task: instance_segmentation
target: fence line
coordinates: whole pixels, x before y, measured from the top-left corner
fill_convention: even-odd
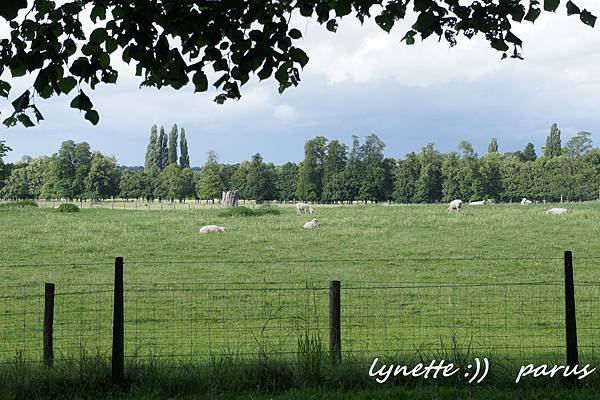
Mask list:
[[[115,291],[119,285],[99,283],[57,285],[51,297],[53,304],[52,319],[45,312],[49,297],[41,285],[9,285],[0,287],[0,363],[12,362],[16,357],[23,361],[51,364],[50,359],[71,359],[92,351],[106,358],[114,351],[111,359],[182,358],[207,360],[211,355],[226,354],[246,357],[258,355],[289,356],[301,354],[303,340],[314,340],[323,352],[327,342],[332,360],[337,362],[347,355],[381,356],[386,354],[435,355],[477,351],[503,358],[528,360],[540,358],[546,362],[564,360],[567,347],[572,364],[574,351],[585,361],[597,356],[600,349],[600,286],[599,282],[540,281],[472,283],[392,282],[358,282],[344,281],[328,285],[324,282],[244,282],[237,284],[210,282],[170,282],[130,283],[125,279],[121,295]],[[118,325],[120,298],[122,307],[122,332]],[[119,381],[121,369],[117,369],[115,381]],[[573,334],[578,336],[573,347]],[[118,344],[122,338],[122,351]]]

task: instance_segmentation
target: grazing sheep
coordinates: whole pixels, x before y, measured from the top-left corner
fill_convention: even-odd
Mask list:
[[[527,206],[533,203],[529,200],[525,198],[522,198],[521,203],[522,206]]]
[[[297,214],[300,214],[302,210],[304,213],[308,213],[312,214],[313,212],[313,208],[307,203],[299,202],[295,205],[297,212]]]
[[[320,225],[320,221],[316,219],[314,219],[310,221],[305,223],[303,226],[304,228],[309,229],[318,228]]]
[[[455,210],[458,212],[462,206],[462,200],[458,199],[454,199],[456,200],[451,201],[448,208],[448,212],[453,212],[451,211]]]
[[[550,214],[557,215],[565,214],[567,213],[567,209],[563,208],[553,208],[546,211],[546,214]]]
[[[201,227],[199,231],[200,234],[219,233],[221,233],[225,231],[225,227],[222,227],[214,225],[208,225]]]
[[[485,205],[486,203],[485,199],[480,201],[475,201],[469,202],[469,205],[476,205],[474,206],[481,205]]]

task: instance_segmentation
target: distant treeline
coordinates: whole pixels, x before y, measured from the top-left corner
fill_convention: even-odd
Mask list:
[[[600,149],[593,148],[589,132],[580,132],[563,146],[559,128],[553,124],[540,157],[536,155],[534,144],[530,143],[521,151],[500,154],[497,139],[492,138],[486,154],[478,157],[469,141],[459,143],[459,152],[441,153],[430,142],[417,153],[411,152],[402,159],[384,158],[385,144],[374,134],[366,137],[362,144],[355,135],[350,147],[338,141],[318,136],[305,143],[303,161],[297,164],[290,162],[280,165],[265,162],[260,154],[255,154],[250,160],[233,165],[219,164],[216,153],[210,151],[203,167],[198,170],[190,168],[187,144],[183,128],[179,137],[179,158],[177,154],[178,130],[175,125],[167,137],[163,129],[152,128],[144,168],[120,168],[114,158],[92,151],[87,143],[64,142],[58,152],[50,157],[28,158],[13,165],[0,164],[0,196],[9,199],[43,198],[102,199],[114,197],[171,200],[219,198],[222,190],[237,190],[241,198],[258,200],[295,200],[337,202],[362,200],[413,203],[448,201],[457,198],[465,200],[493,199],[497,201],[515,201],[524,197],[548,201],[597,199],[600,194]],[[0,158],[10,149],[5,146]]]

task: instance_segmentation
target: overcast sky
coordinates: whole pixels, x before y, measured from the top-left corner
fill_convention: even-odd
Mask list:
[[[306,36],[299,45],[311,56],[299,86],[279,95],[275,83],[252,80],[242,88],[242,100],[219,105],[212,101],[216,93],[193,94],[191,88],[176,91],[168,89],[138,89],[140,80],[126,66],[122,66],[118,84],[88,92],[101,116],[101,122],[95,127],[88,123],[79,112],[68,107],[71,96],[36,101],[46,120],[34,128],[0,128],[0,136],[13,150],[5,159],[14,162],[25,155],[36,156],[55,153],[63,140],[87,141],[93,148],[115,156],[122,165],[142,165],[151,126],[155,123],[168,131],[175,122],[186,129],[192,166],[204,164],[207,150],[215,150],[224,163],[241,162],[259,151],[267,161],[278,163],[302,160],[304,141],[319,134],[350,144],[353,133],[362,138],[373,132],[387,143],[386,156],[399,158],[433,141],[441,152],[455,150],[462,139],[472,141],[477,152],[484,153],[492,136],[497,137],[501,153],[523,148],[527,142],[533,142],[539,152],[552,123],[557,122],[563,133],[563,142],[581,130],[590,131],[596,144],[600,146],[600,31],[581,24],[576,17],[567,17],[562,5],[558,15],[543,13],[535,25],[527,23],[517,29],[524,42],[524,61],[504,59],[481,39],[463,40],[453,49],[434,38],[410,47],[400,42],[404,30],[395,28],[389,35],[370,22],[362,26],[350,17],[341,24],[337,34],[327,32],[315,22],[301,22],[297,24]],[[578,4],[600,15],[600,8],[595,0],[580,0]],[[3,119],[10,108],[6,100],[0,106]],[[10,100],[28,83],[19,82]]]

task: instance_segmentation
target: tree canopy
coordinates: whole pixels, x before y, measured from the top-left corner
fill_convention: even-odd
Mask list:
[[[589,10],[579,8],[573,0],[484,0],[463,4],[458,0],[347,0],[327,1],[305,0],[263,0],[241,1],[219,0],[165,0],[157,2],[109,0],[77,0],[56,2],[51,0],[13,0],[0,2],[0,16],[9,23],[10,35],[0,39],[0,74],[10,71],[10,80],[0,80],[0,96],[13,99],[14,112],[3,121],[8,126],[16,125],[33,126],[32,116],[38,122],[44,118],[35,103],[36,96],[45,99],[57,95],[74,93],[70,106],[84,112],[85,118],[95,125],[99,122],[99,115],[86,91],[99,85],[117,83],[119,75],[115,68],[117,55],[126,63],[135,65],[136,75],[141,77],[141,86],[181,88],[191,84],[197,93],[206,91],[211,83],[219,92],[214,100],[218,103],[241,97],[241,87],[254,75],[262,81],[274,77],[281,92],[300,83],[300,70],[309,62],[309,57],[297,44],[304,34],[300,29],[305,24],[294,16],[313,18],[332,32],[336,31],[340,20],[353,16],[361,22],[372,18],[381,29],[389,33],[398,21],[408,19],[413,24],[403,33],[402,40],[411,46],[419,38],[435,37],[453,47],[460,38],[483,36],[492,47],[506,57],[521,58],[522,40],[513,32],[514,24],[536,21],[542,12],[555,12],[562,4],[569,15],[577,15],[584,24],[595,26],[596,18]],[[32,87],[22,93],[14,94],[9,81],[27,74],[35,78]],[[92,29],[83,28],[89,17]]]

